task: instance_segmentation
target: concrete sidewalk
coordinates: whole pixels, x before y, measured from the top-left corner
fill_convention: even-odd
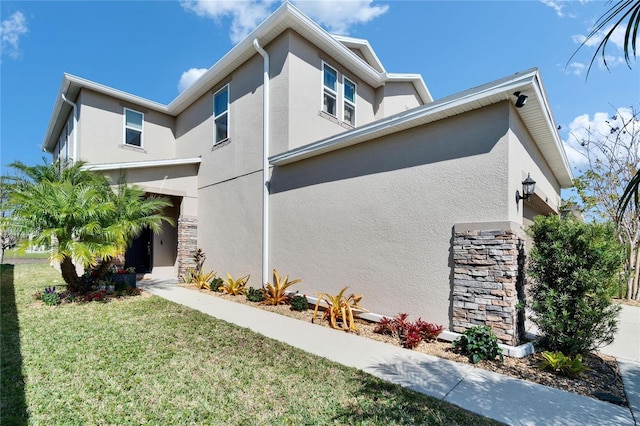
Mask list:
[[[640,307],[627,305],[622,305],[618,320],[618,329],[614,338],[614,342],[600,350],[603,353],[613,356],[617,358],[636,362],[640,362]]]
[[[150,293],[189,307],[222,320],[244,327],[268,337],[347,366],[354,367],[380,378],[454,404],[472,412],[509,424],[518,425],[635,425],[633,413],[628,409],[579,395],[524,381],[424,354],[308,323],[248,306],[228,301],[167,282],[141,281],[138,285]],[[632,394],[629,399],[638,419],[640,420],[640,364],[627,360],[621,366],[626,389]]]

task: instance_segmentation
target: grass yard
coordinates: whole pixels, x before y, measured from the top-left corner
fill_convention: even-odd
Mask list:
[[[46,265],[3,265],[1,292],[1,425],[20,425],[151,424],[155,425],[224,424],[292,424],[416,424],[479,425],[495,423],[446,403],[385,382],[357,370],[342,366],[157,297],[143,296],[107,302],[76,303],[50,307],[34,302],[32,294],[46,286],[62,284],[60,276]]]
[[[46,252],[28,253],[15,248],[11,249],[5,250],[5,259],[47,259],[50,253],[48,251]]]

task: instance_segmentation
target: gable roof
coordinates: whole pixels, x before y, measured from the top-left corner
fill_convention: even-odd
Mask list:
[[[278,166],[312,157],[415,127],[430,123],[504,101],[515,102],[514,92],[519,91],[528,96],[527,105],[517,111],[552,170],[561,186],[566,188],[572,186],[573,175],[570,167],[550,109],[538,69],[533,68],[438,100],[426,105],[409,110],[371,123],[326,139],[287,151],[269,158],[270,164]]]
[[[253,40],[258,39],[259,43],[264,47],[287,29],[292,29],[323,50],[342,65],[365,82],[375,88],[383,86],[387,81],[407,81],[412,82],[423,103],[432,102],[433,99],[421,76],[417,74],[390,74],[386,72],[368,43],[360,39],[333,36],[304,14],[289,2],[285,2],[245,38],[237,44],[201,76],[196,82],[167,105],[162,104],[82,78],[65,73],[59,90],[45,135],[42,147],[44,151],[51,152],[71,110],[70,106],[62,100],[61,95],[65,95],[69,100],[74,101],[81,89],[85,88],[153,110],[174,116],[179,114],[214,86],[257,53],[253,45]],[[348,46],[355,48],[363,54],[365,60],[352,51]]]

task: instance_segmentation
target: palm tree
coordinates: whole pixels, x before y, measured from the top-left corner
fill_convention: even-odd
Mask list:
[[[152,195],[146,195],[145,191],[139,187],[127,184],[125,175],[121,174],[118,184],[114,189],[107,194],[110,202],[113,207],[113,214],[104,224],[104,232],[110,241],[113,241],[117,248],[116,256],[106,256],[96,269],[96,273],[100,278],[104,275],[115,260],[122,257],[135,238],[139,236],[146,227],[158,235],[161,231],[163,221],[175,226],[174,221],[163,214],[163,210],[173,204],[165,198]]]
[[[597,21],[595,26],[578,49],[584,46],[587,42],[598,34],[603,30],[607,31],[605,35],[599,44],[590,62],[587,75],[597,57],[600,51],[604,65],[608,67],[605,53],[606,47],[617,28],[626,25],[625,35],[623,48],[626,62],[629,67],[631,67],[631,54],[635,60],[637,52],[636,47],[639,28],[640,28],[640,0],[620,0],[615,4]],[[618,204],[618,217],[622,217],[632,199],[635,204],[636,208],[640,208],[640,199],[639,195],[640,187],[640,171],[638,171],[628,184]]]
[[[606,57],[606,47],[617,29],[623,25],[626,25],[625,35],[623,48],[626,63],[631,69],[631,52],[636,58],[636,42],[640,25],[640,0],[619,0],[616,4],[611,7],[596,23],[594,27],[573,55],[571,56],[570,60],[575,56],[579,49],[586,45],[589,40],[599,35],[601,31],[606,30],[606,33],[598,45],[588,67],[587,76],[600,51],[604,65],[608,68]]]
[[[18,162],[10,165],[22,174],[11,185],[9,201],[11,205],[14,224],[24,230],[35,235],[35,244],[52,243],[51,261],[60,264],[62,277],[72,291],[79,290],[80,282],[74,262],[80,263],[86,268],[95,267],[99,264],[109,264],[117,256],[123,254],[133,238],[147,226],[156,232],[160,231],[162,221],[171,221],[161,214],[163,208],[170,205],[169,201],[155,197],[144,197],[144,190],[129,186],[122,180],[114,191],[104,176],[86,170],[82,162],[64,165],[57,162],[49,165],[27,166]]]

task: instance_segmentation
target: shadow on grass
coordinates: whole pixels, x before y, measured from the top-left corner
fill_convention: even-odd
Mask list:
[[[357,424],[361,423],[374,424],[383,424],[406,425],[412,424],[435,425],[451,424],[456,425],[466,424],[483,425],[491,425],[499,423],[489,419],[485,419],[436,399],[427,399],[423,396],[394,384],[372,378],[361,382],[359,394],[366,395],[366,398],[360,398],[343,408],[332,420],[341,424]]]
[[[18,314],[15,299],[14,276],[14,266],[9,264],[0,264],[0,316],[1,320],[0,337],[0,425],[26,425],[28,421],[28,416],[25,397],[25,384],[22,372],[22,356],[20,348],[20,334]]]

